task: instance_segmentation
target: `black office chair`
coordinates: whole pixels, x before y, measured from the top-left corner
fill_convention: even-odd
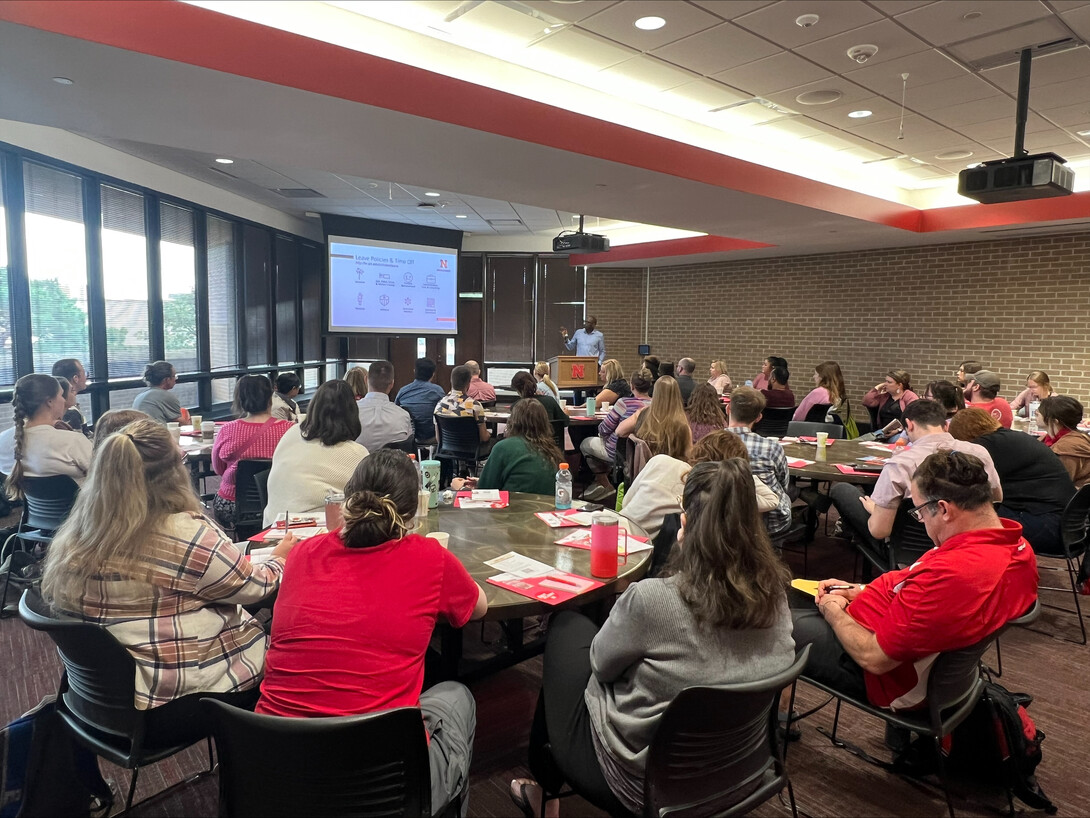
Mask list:
[[[814,436],[819,432],[823,432],[827,433],[830,439],[837,440],[844,439],[845,435],[845,431],[843,426],[838,424],[819,422],[801,421],[790,421],[788,425],[786,434],[789,436]]]
[[[479,425],[475,417],[452,417],[436,415],[437,439],[438,443],[433,457],[443,463],[444,485],[458,463],[464,463],[472,470],[476,469],[481,459],[481,451],[482,443],[479,436]]]
[[[239,460],[235,476],[236,492],[236,506],[233,526],[236,540],[243,541],[257,533],[263,529],[263,516],[266,503],[262,498],[262,493],[259,489],[256,475],[261,472],[265,473],[266,494],[268,474],[271,468],[271,459],[255,459]]]
[[[13,573],[19,581],[34,582],[40,575],[39,564],[44,555],[44,551],[70,512],[79,490],[78,484],[65,474],[43,477],[23,477],[22,482],[24,496],[23,513],[16,532],[9,536],[0,549],[0,565],[7,559],[9,568],[5,574],[3,591],[0,595],[0,614],[4,611]]]
[[[808,411],[804,421],[814,423],[825,423],[828,413],[831,408],[832,404],[814,404]]]
[[[909,513],[913,506],[912,500],[905,499],[899,506],[890,536],[886,539],[884,551],[876,551],[867,543],[860,539],[856,539],[856,545],[861,555],[876,569],[879,574],[911,564],[923,554],[935,547],[923,524],[913,519]]]
[[[867,406],[868,413],[869,413],[871,429],[876,431],[882,427],[878,420],[878,407]]]
[[[396,441],[387,443],[381,448],[388,449],[394,449],[402,451],[408,454],[417,454],[417,447],[415,438],[411,436],[401,441]]]
[[[268,504],[268,482],[271,469],[267,469],[254,474],[254,481],[258,498],[263,510]]]
[[[421,713],[418,708],[402,708],[364,715],[329,718],[288,718],[256,714],[207,698],[202,703],[210,717],[219,760],[220,801],[219,814],[225,818],[249,816],[431,816],[430,764]]]
[[[664,712],[649,747],[644,784],[644,815],[659,818],[670,816],[735,816],[745,814],[787,787],[792,814],[797,817],[793,791],[786,769],[783,746],[777,737],[779,699],[781,691],[790,686],[793,706],[794,687],[807,662],[810,646],[806,645],[789,668],[767,679],[710,687],[690,687],[682,690]]]
[[[31,629],[46,632],[55,643],[65,668],[56,702],[57,713],[78,741],[97,755],[133,772],[125,804],[125,812],[131,808],[140,768],[172,756],[196,742],[163,745],[147,729],[147,711],[135,708],[135,661],[130,653],[105,627],[74,618],[53,614],[35,589],[27,589],[19,602],[19,615]],[[158,798],[213,771],[212,746],[208,740],[209,768],[153,796]],[[172,707],[174,703],[166,703],[155,710]]]
[[[787,434],[787,429],[796,407],[765,408],[762,413],[762,417],[753,428],[753,432],[766,437],[781,437]]]
[[[565,451],[564,429],[569,425],[566,419],[552,419],[550,423],[553,435],[556,442],[557,446],[561,452]]]
[[[1058,605],[1047,603],[1044,607],[1076,615],[1081,633],[1079,644],[1087,644],[1087,633],[1081,610],[1078,578],[1081,560],[1087,559],[1087,551],[1090,544],[1090,531],[1088,531],[1088,515],[1090,511],[1090,485],[1086,485],[1077,491],[1068,503],[1061,518],[1061,540],[1064,552],[1063,558],[1070,582],[1070,589],[1074,602],[1074,611]],[[1043,586],[1039,590],[1067,592],[1067,588]],[[1065,570],[1044,565],[1038,560],[1038,568],[1042,570]],[[1064,641],[1076,641],[1065,637]]]
[[[938,763],[938,775],[950,815],[954,818],[954,808],[950,796],[941,746],[943,738],[951,733],[972,711],[981,699],[985,684],[981,659],[990,646],[1011,626],[1031,624],[1040,614],[1040,603],[1036,600],[1028,612],[1007,623],[995,633],[976,643],[959,650],[939,654],[932,665],[927,682],[927,709],[894,712],[874,706],[867,701],[850,698],[836,689],[803,675],[801,680],[831,695],[837,701],[832,731],[827,732],[819,726],[818,731],[829,737],[833,745],[846,749],[871,764],[892,772],[892,765],[874,758],[856,745],[838,738],[839,717],[842,705],[847,703],[896,727],[929,737],[934,741]],[[804,714],[803,719],[825,706],[828,702]]]

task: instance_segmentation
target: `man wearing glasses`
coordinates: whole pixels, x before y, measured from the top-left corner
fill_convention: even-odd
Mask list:
[[[976,644],[1028,610],[1037,597],[1038,577],[1035,557],[1017,522],[999,518],[992,507],[992,489],[988,472],[979,457],[943,448],[924,458],[911,481],[912,516],[922,523],[936,546],[909,567],[885,573],[865,587],[830,578],[819,583],[815,609],[793,611],[796,649],[812,644],[806,674],[855,698],[865,698],[875,705],[896,710],[918,707],[924,702],[929,669],[938,654]]]
[[[865,497],[858,486],[845,483],[834,484],[829,495],[840,516],[845,531],[853,534],[878,553],[886,551],[884,541],[892,531],[897,512],[903,500],[910,496],[910,483],[919,465],[930,455],[940,449],[954,450],[971,454],[983,462],[992,491],[992,498],[997,502],[1003,500],[1000,481],[989,452],[983,446],[954,439],[945,429],[946,409],[934,400],[921,399],[912,402],[904,410],[904,422],[910,445],[899,449],[882,470],[871,495]]]

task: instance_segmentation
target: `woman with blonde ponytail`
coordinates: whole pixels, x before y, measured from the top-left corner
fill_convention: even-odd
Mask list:
[[[544,362],[539,362],[534,366],[533,374],[537,383],[537,394],[545,395],[551,397],[555,400],[559,400],[559,392],[557,387],[550,377],[550,368],[548,363]]]
[[[65,402],[59,381],[51,375],[32,374],[21,377],[16,383],[13,398],[14,426],[0,434],[0,472],[8,475],[6,489],[9,497],[22,499],[23,495],[23,478],[66,475],[82,485],[90,466],[91,458],[91,443],[86,437],[55,428],[54,424],[64,416]]]
[[[425,656],[437,619],[441,616],[455,628],[482,617],[488,608],[485,594],[454,555],[434,539],[414,532],[419,483],[417,471],[403,452],[384,448],[360,462],[346,487],[343,528],[304,541],[293,551],[277,601],[258,713],[290,717],[354,715],[400,707],[420,707],[428,734],[433,814],[438,815],[468,784],[476,717],[474,699],[464,685],[446,681],[425,690]]]
[[[266,632],[241,606],[259,602],[278,589],[286,557],[296,542],[289,533],[265,562],[251,562],[203,513],[179,449],[164,426],[149,418],[129,423],[103,440],[95,451],[89,475],[66,523],[61,527],[48,550],[42,580],[42,595],[57,611],[105,626],[132,654],[136,662],[136,708],[149,711],[149,727],[162,742],[195,740],[207,734],[197,699],[211,695],[238,706],[251,707],[256,702],[267,642]],[[187,704],[169,709],[170,718],[155,714],[158,706],[184,698]]]

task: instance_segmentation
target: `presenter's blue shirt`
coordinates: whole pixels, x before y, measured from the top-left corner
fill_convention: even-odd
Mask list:
[[[565,345],[569,351],[574,349],[579,356],[593,356],[598,358],[599,364],[605,361],[606,357],[603,332],[596,330],[588,334],[585,329],[578,329],[570,338]]]

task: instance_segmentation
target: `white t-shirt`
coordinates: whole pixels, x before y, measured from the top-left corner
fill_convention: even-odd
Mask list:
[[[24,428],[23,461],[24,475],[31,477],[43,477],[59,475],[67,475],[81,485],[90,467],[92,444],[82,433],[56,429],[50,425],[41,424]],[[9,476],[14,467],[14,444],[15,428],[13,427],[0,434],[0,472]]]

